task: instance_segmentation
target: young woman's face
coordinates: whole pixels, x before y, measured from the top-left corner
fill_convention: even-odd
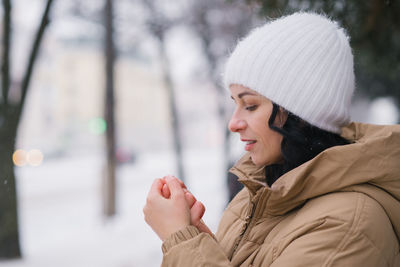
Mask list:
[[[254,163],[259,166],[263,166],[278,163],[282,161],[281,146],[283,136],[269,128],[268,123],[273,107],[272,102],[268,99],[255,91],[240,85],[235,84],[230,86],[231,95],[236,105],[235,110],[229,123],[229,130],[240,134],[241,141],[245,142],[245,150],[250,152],[251,158]],[[277,115],[275,121],[275,125],[282,126],[285,119],[281,116]]]

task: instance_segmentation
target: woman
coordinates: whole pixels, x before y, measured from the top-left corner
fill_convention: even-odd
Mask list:
[[[146,221],[163,241],[163,266],[388,266],[400,266],[399,242],[400,234],[400,126],[381,126],[350,123],[349,108],[354,87],[353,58],[347,35],[336,23],[321,15],[310,13],[296,13],[266,24],[254,30],[238,44],[228,60],[224,76],[225,85],[229,89],[236,108],[229,124],[230,130],[239,134],[245,145],[246,154],[231,170],[245,186],[231,202],[224,213],[215,237],[201,219],[204,212],[204,205],[196,199],[177,178],[168,176],[155,181],[149,193],[144,211]]]

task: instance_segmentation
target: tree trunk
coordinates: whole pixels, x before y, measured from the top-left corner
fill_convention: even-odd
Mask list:
[[[11,19],[11,0],[3,0],[4,15],[3,28],[3,37],[1,70],[2,78],[1,88],[2,92],[0,106],[0,258],[17,258],[21,256],[19,241],[17,203],[17,195],[15,181],[14,167],[12,157],[15,145],[15,139],[17,126],[14,118],[9,116],[13,107],[8,103],[8,95],[10,84],[10,70],[9,61],[10,53]]]
[[[9,70],[10,70],[9,64],[10,50],[11,23],[11,4],[10,0],[6,0],[8,1],[3,1],[4,14],[3,27],[3,48],[1,68],[2,77],[2,88],[1,86],[2,92],[2,96],[3,106],[0,107],[6,109],[0,111],[1,112],[5,112],[8,105],[8,95],[10,80]],[[1,124],[1,117],[0,122]]]
[[[15,147],[16,126],[12,121],[5,119],[0,127],[0,258],[19,258],[21,254],[19,243],[18,221],[17,206],[17,195],[13,161],[12,162],[12,157]]]
[[[12,157],[15,147],[18,126],[20,120],[29,86],[31,74],[32,74],[42,38],[45,30],[49,22],[49,15],[53,0],[48,0],[33,44],[21,88],[21,98],[19,103],[13,104],[8,101],[8,94],[11,82],[9,61],[10,51],[11,19],[11,2],[8,0],[3,0],[4,14],[4,28],[2,70],[2,102],[0,102],[0,258],[16,258],[21,257],[19,241],[17,205],[17,193],[14,168]]]
[[[106,0],[105,11],[105,26],[106,30],[105,43],[106,71],[106,82],[105,105],[105,118],[107,127],[106,130],[106,150],[107,157],[105,177],[105,183],[103,183],[104,188],[103,192],[105,193],[104,198],[104,214],[109,217],[115,214],[116,210],[116,166],[115,153],[116,149],[115,140],[114,99],[114,67],[115,55],[113,35],[113,11],[112,0]]]

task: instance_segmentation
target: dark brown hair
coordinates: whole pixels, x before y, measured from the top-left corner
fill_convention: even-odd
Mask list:
[[[348,145],[350,142],[342,137],[338,134],[329,132],[312,125],[303,120],[297,116],[283,109],[277,104],[273,103],[273,109],[268,124],[271,129],[281,134],[283,137],[281,145],[281,151],[283,158],[283,162],[266,166],[265,171],[267,184],[271,186],[279,177],[293,169],[310,160],[323,151],[331,147],[341,145]],[[281,115],[280,112],[286,112],[288,116],[282,127],[279,127],[274,124],[276,116]]]

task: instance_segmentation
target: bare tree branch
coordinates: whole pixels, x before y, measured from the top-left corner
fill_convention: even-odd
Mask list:
[[[42,16],[41,22],[37,32],[36,37],[34,41],[29,59],[26,71],[22,82],[21,91],[21,98],[15,115],[18,121],[21,116],[20,116],[23,108],[32,73],[33,69],[42,39],[45,30],[49,22],[49,16],[52,4],[53,4],[53,0],[48,0],[44,12]]]

